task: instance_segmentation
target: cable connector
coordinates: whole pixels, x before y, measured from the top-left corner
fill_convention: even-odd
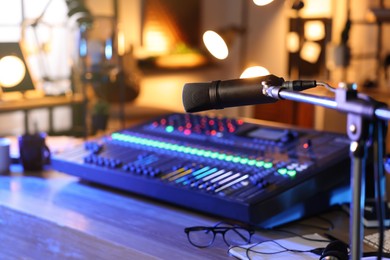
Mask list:
[[[317,82],[314,80],[296,80],[292,81],[285,81],[282,85],[282,87],[291,90],[298,91],[302,91],[308,89],[313,88],[317,86]]]

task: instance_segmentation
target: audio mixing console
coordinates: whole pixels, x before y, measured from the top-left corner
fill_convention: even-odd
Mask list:
[[[319,131],[266,126],[235,119],[176,113],[163,116],[152,121],[119,131],[98,139],[86,142],[78,147],[53,156],[52,168],[94,182],[222,217],[266,227],[278,225],[326,209],[331,205],[348,201],[349,179],[349,140],[343,135]]]

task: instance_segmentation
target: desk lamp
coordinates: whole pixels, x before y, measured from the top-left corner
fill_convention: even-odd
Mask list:
[[[15,42],[4,42],[0,44],[0,85],[2,92],[6,93],[11,92],[22,92],[34,89],[34,85],[27,66],[21,49],[19,43]]]
[[[229,54],[229,48],[237,37],[240,34],[244,33],[244,29],[234,26],[229,26],[231,27],[224,28],[218,31],[208,30],[203,34],[203,40],[204,44],[211,55],[218,59],[223,60],[227,58]]]

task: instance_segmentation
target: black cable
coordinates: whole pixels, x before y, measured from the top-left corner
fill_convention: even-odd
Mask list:
[[[274,240],[264,240],[253,244],[248,247],[242,246],[236,245],[238,246],[231,246],[228,250],[229,255],[232,255],[229,250],[236,248],[244,249],[245,250],[246,258],[251,259],[250,253],[266,255],[271,255],[280,254],[285,252],[302,253],[313,253],[320,256],[324,248],[317,248],[305,250],[300,250],[288,248],[286,247]],[[269,252],[254,249],[255,247],[265,243],[273,243],[277,245],[281,248],[281,250]],[[307,238],[301,236],[301,237],[310,240],[312,240]]]
[[[258,254],[269,255],[279,254],[285,252],[302,253],[306,253],[310,252],[319,255],[321,255],[324,249],[325,248],[316,248],[308,250],[299,250],[288,248],[274,240],[264,240],[257,243],[251,244],[249,247],[237,245],[229,247],[228,252],[229,255],[233,255],[230,252],[231,249],[238,248],[245,250],[246,256],[249,260],[251,259],[250,253]],[[307,237],[298,233],[289,230],[281,229],[277,229],[271,228],[269,229],[261,229],[262,231],[266,231],[281,232],[293,235],[305,240],[309,241],[318,242],[323,242],[327,243],[332,242],[328,239],[319,239]],[[322,230],[326,230],[329,231],[334,229],[334,223],[329,219],[322,216],[315,216],[314,218],[320,219],[329,224],[329,227],[318,226],[309,224],[299,223],[297,224],[308,226]],[[269,243],[271,242],[281,247],[281,250],[269,252],[253,249],[257,246],[264,243]]]
[[[312,218],[316,218],[320,219],[329,224],[329,227],[325,227],[314,225],[302,223],[295,223],[298,225],[305,226],[322,230],[329,231],[333,230],[335,226],[333,222],[329,219],[322,216],[316,216]],[[301,237],[301,238],[313,241],[325,242],[329,240],[315,240],[307,238],[295,232],[283,229],[276,229],[270,228],[272,229],[266,229],[269,230],[278,232],[282,232],[290,234]]]
[[[295,223],[298,225],[308,227],[315,228],[326,231],[330,231],[334,229],[334,225],[332,221],[322,216],[316,216],[313,218],[317,218],[329,224],[329,227],[324,227],[316,225],[309,224],[303,223]]]
[[[280,229],[272,229],[272,231],[288,233],[289,234],[300,237],[301,238],[309,241],[320,242],[330,242],[330,240],[326,239],[318,239],[308,238],[303,235],[301,235],[298,233],[292,231]]]
[[[315,218],[318,218],[329,224],[329,228],[327,230],[329,231],[334,229],[335,227],[333,222],[329,219],[322,216],[318,216]]]

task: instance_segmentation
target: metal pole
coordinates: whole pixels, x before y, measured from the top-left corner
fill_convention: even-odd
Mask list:
[[[352,199],[352,203],[350,205],[350,213],[353,215],[350,219],[350,239],[351,255],[353,260],[360,260],[362,257],[363,239],[363,230],[364,232],[362,220],[363,212],[365,201],[364,193],[365,187],[365,160],[357,156],[352,155],[351,158],[352,159],[351,164],[351,181],[350,186]],[[350,148],[352,153],[354,148],[361,149],[356,147],[356,142],[352,142]]]
[[[352,201],[350,205],[350,237],[351,259],[358,260],[362,259],[362,253],[364,233],[363,224],[363,212],[365,201],[365,179],[366,157],[366,141],[376,133],[370,132],[370,126],[379,119],[390,121],[390,110],[384,107],[379,107],[378,102],[363,96],[359,96],[357,92],[347,88],[343,89],[337,89],[335,99],[301,93],[285,89],[279,86],[268,86],[262,90],[265,95],[278,99],[284,99],[302,102],[321,106],[334,109],[348,114],[347,132],[351,142],[350,146],[351,168],[351,181],[350,185]],[[383,158],[377,158],[379,161]]]
[[[338,110],[339,107],[337,103],[334,99],[326,97],[313,95],[304,93],[300,93],[288,90],[283,89],[278,93],[279,99],[283,99],[301,102],[310,104],[317,105],[327,108]],[[375,116],[379,119],[390,120],[390,110],[387,108],[376,108],[373,112],[373,116]],[[354,111],[353,109],[350,111],[340,110],[340,112],[344,112],[359,113],[359,111]],[[369,114],[365,114],[364,116],[369,117]],[[275,98],[275,95],[270,96]]]

